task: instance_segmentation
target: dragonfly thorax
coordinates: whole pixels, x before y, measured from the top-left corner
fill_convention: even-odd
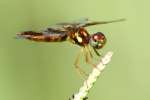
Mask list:
[[[88,33],[84,28],[80,28],[79,30],[71,32],[69,36],[70,39],[72,43],[76,44],[80,46],[84,46],[88,44],[89,43],[90,35]]]

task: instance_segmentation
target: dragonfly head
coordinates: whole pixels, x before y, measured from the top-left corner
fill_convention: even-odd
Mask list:
[[[97,32],[97,33],[91,35],[90,40],[89,42],[92,47],[96,49],[98,49],[102,48],[105,44],[106,43],[106,39],[105,35],[101,32]]]

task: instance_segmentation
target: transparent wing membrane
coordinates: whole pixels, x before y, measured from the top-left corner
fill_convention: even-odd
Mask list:
[[[106,24],[117,22],[125,21],[127,19],[116,19],[118,20],[105,21],[98,21],[88,22],[81,27],[86,27],[95,25]]]

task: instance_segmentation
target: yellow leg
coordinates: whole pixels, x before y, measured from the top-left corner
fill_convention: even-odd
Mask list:
[[[93,56],[89,47],[86,46],[84,50],[85,59],[86,63],[92,65],[92,67],[94,67],[95,69],[96,65],[92,63]]]
[[[81,75],[88,76],[88,74],[86,74],[86,72],[80,67],[79,62],[80,56],[82,52],[83,54],[83,48],[81,48],[81,49],[77,56],[75,60],[75,64],[74,62],[75,67],[80,74]]]

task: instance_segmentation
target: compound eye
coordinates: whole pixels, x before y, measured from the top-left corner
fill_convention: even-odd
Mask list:
[[[90,43],[90,45],[95,48],[98,49],[102,48],[106,42],[106,39],[103,33],[99,32],[96,33],[91,36]]]
[[[90,40],[90,45],[95,48],[97,48],[99,44],[100,43],[92,38]]]

